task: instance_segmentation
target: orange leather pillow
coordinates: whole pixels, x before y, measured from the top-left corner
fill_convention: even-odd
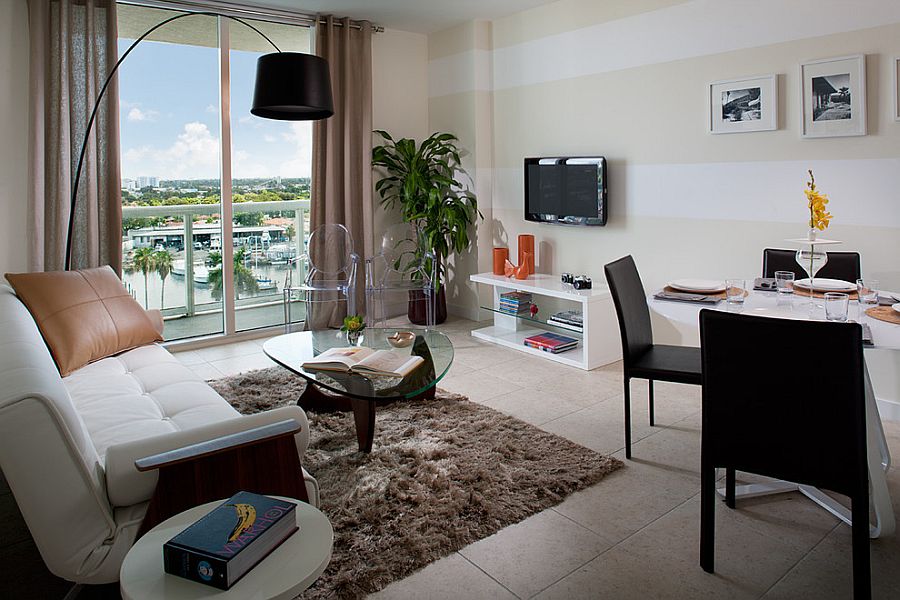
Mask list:
[[[6,278],[34,318],[62,376],[65,376],[91,362],[140,346],[163,340],[144,310],[127,292],[115,272],[109,266],[85,270],[14,274],[7,273]]]

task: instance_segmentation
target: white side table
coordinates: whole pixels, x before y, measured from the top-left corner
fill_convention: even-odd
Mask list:
[[[297,503],[296,516],[300,530],[291,536],[226,591],[165,573],[163,569],[163,544],[226,500],[221,500],[198,506],[174,516],[156,526],[139,539],[127,554],[120,570],[120,590],[124,600],[136,600],[231,599],[252,600],[291,599],[310,586],[321,574],[330,561],[333,541],[333,528],[323,513],[306,503],[288,498],[283,499]]]

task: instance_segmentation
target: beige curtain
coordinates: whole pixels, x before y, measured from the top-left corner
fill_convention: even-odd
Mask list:
[[[72,181],[90,113],[105,79],[117,59],[116,5],[114,0],[28,0],[30,47],[31,152],[29,212],[31,226],[30,269],[36,271],[64,269]],[[72,269],[108,265],[121,272],[121,201],[118,132],[118,86],[113,82],[107,91],[90,136],[79,188],[73,243]]]
[[[371,23],[328,17],[316,29],[316,54],[326,59],[330,65],[335,113],[331,118],[313,122],[311,225],[313,229],[327,223],[343,224],[353,237],[353,249],[361,258],[357,274],[356,313],[364,313],[365,259],[371,256],[373,244],[372,170],[371,165],[372,133],[372,114]],[[316,306],[306,325],[313,329],[340,323],[347,307],[342,302]]]

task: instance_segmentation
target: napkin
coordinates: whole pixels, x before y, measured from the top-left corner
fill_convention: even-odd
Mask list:
[[[777,287],[775,278],[755,278],[753,290],[770,291],[777,291]]]
[[[680,292],[671,292],[663,290],[655,294],[653,298],[660,300],[686,302],[715,305],[721,300],[714,296]]]

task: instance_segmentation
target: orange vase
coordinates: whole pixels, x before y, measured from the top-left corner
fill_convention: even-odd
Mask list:
[[[493,274],[501,276],[505,274],[505,264],[509,256],[509,252],[508,248],[496,247],[493,250]]]
[[[531,265],[526,267],[528,270],[528,275],[534,273],[534,236],[531,234],[520,234],[518,237],[518,263],[520,266],[526,264],[526,253],[531,253],[532,259]]]

